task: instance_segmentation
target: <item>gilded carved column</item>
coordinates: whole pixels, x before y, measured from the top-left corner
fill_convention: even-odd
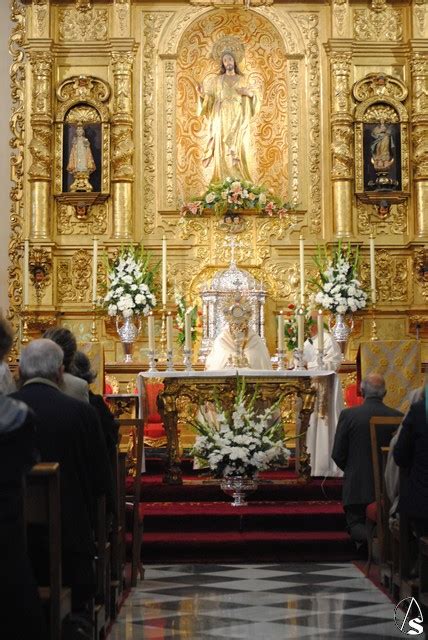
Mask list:
[[[52,66],[52,53],[45,51],[36,51],[29,54],[32,71],[32,106],[31,115],[32,139],[29,145],[32,160],[29,170],[29,177],[31,193],[30,234],[33,240],[50,240],[51,229],[50,224],[50,200],[52,159],[51,154],[52,126],[51,72]]]
[[[428,238],[428,104],[426,97],[428,90],[428,54],[414,53],[411,62],[412,81],[413,85],[412,124],[413,158],[412,158],[415,195],[415,222],[416,236],[420,238]]]
[[[113,239],[131,240],[133,233],[133,221],[132,217],[134,172],[133,161],[134,148],[133,137],[133,118],[132,105],[133,87],[132,79],[134,56],[134,52],[114,52],[112,56],[114,84],[114,91],[113,112],[111,134],[111,150],[113,217]]]
[[[338,237],[350,237],[352,233],[352,215],[354,163],[353,158],[353,120],[351,112],[351,102],[350,79],[352,53],[348,51],[342,52],[336,52],[330,51],[331,84],[331,138],[332,166],[331,175],[333,186],[334,233]]]

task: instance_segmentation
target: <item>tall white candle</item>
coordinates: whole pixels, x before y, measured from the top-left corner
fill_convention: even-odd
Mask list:
[[[185,314],[185,345],[184,345],[186,350],[191,350],[192,346],[191,331],[191,309],[188,309]]]
[[[278,331],[277,335],[278,351],[283,351],[284,349],[284,318],[282,309],[279,313],[278,318]]]
[[[303,350],[304,342],[304,312],[298,309],[297,314],[297,324],[298,344],[298,348],[299,350]]]
[[[155,332],[154,317],[152,312],[148,316],[148,345],[149,351],[155,351]]]
[[[318,347],[319,351],[324,351],[324,324],[323,313],[322,309],[318,309],[317,324]]]
[[[96,303],[97,295],[97,275],[98,253],[98,241],[95,237],[93,240],[93,249],[92,272],[92,301],[94,305]]]
[[[166,319],[166,345],[167,351],[172,351],[173,341],[173,319],[171,313],[172,312],[168,312]]]
[[[300,270],[300,304],[304,306],[304,290],[305,286],[304,263],[304,241],[303,236],[300,236],[299,241],[299,248]]]
[[[23,305],[26,306],[29,304],[29,240],[25,238],[24,243],[23,270]]]
[[[372,303],[376,305],[376,279],[375,258],[375,241],[373,235],[370,235],[370,283]]]
[[[165,306],[167,302],[167,243],[165,234],[162,239],[162,305]]]

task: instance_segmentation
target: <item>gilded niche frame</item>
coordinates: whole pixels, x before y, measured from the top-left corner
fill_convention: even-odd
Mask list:
[[[110,113],[108,105],[111,94],[110,86],[103,80],[93,76],[80,75],[68,78],[59,85],[56,92],[57,103],[55,123],[54,193],[57,200],[75,206],[77,217],[84,217],[90,205],[103,203],[110,194]],[[87,190],[70,190],[71,177],[67,175],[67,160],[70,155],[72,137],[79,125],[83,126],[85,135],[88,139],[96,168],[90,178]]]
[[[354,99],[359,103],[356,108],[354,120],[355,134],[355,182],[356,194],[362,201],[373,202],[384,200],[391,202],[403,201],[409,194],[409,149],[408,112],[402,103],[407,97],[408,89],[400,79],[379,73],[372,73],[356,83],[353,88]]]

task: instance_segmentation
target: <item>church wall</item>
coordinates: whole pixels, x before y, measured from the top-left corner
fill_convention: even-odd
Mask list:
[[[428,236],[428,174],[427,143],[428,108],[423,97],[428,84],[427,18],[425,5],[373,0],[370,4],[335,0],[331,3],[293,3],[252,0],[250,10],[243,9],[243,0],[144,2],[137,0],[37,2],[13,0],[18,14],[25,17],[24,139],[23,144],[23,201],[14,207],[21,223],[12,230],[12,264],[17,272],[9,290],[16,327],[20,325],[21,296],[16,292],[22,280],[22,242],[25,232],[30,233],[31,247],[45,264],[47,276],[38,297],[30,286],[30,311],[33,334],[47,324],[59,321],[70,325],[83,341],[91,338],[91,261],[93,236],[97,236],[102,252],[111,255],[122,243],[141,241],[158,258],[163,233],[168,239],[169,301],[173,311],[173,291],[176,286],[192,301],[198,301],[199,286],[229,264],[232,248],[221,221],[206,213],[198,220],[180,219],[180,201],[199,195],[208,174],[201,168],[204,140],[203,123],[195,116],[197,82],[218,68],[210,57],[210,34],[241,34],[249,52],[243,68],[263,84],[269,105],[262,105],[280,140],[263,145],[263,120],[252,124],[260,159],[273,150],[277,169],[270,174],[268,161],[254,175],[296,206],[285,220],[245,214],[235,253],[238,263],[266,286],[268,295],[266,336],[272,353],[275,346],[274,313],[298,297],[298,239],[301,232],[305,240],[307,276],[316,275],[311,258],[320,242],[331,244],[341,237],[361,246],[363,284],[369,286],[368,247],[370,233],[375,232],[377,249],[379,336],[387,339],[414,335],[417,322],[424,327],[428,284],[423,278],[423,248]],[[62,136],[66,107],[79,100],[95,100],[105,134],[101,144],[102,172],[109,177],[105,201],[91,206],[87,215],[79,218],[75,206],[61,198]],[[381,101],[386,96],[401,119],[402,197],[393,199],[387,217],[377,215],[376,203],[365,197],[361,185],[363,150],[360,133],[365,125],[364,99]],[[95,322],[110,362],[121,356],[114,326],[101,317]],[[104,101],[98,99],[88,85],[67,85],[67,78],[81,76],[99,78],[110,94]],[[371,315],[366,313],[357,321],[349,355],[354,356],[359,339],[371,336]],[[369,73],[394,77],[394,83],[365,82]],[[146,359],[146,337],[143,331],[139,353]],[[278,83],[264,60],[282,75]],[[252,16],[258,35],[251,36]],[[100,265],[99,281],[106,276]],[[406,89],[409,97],[396,97]]]

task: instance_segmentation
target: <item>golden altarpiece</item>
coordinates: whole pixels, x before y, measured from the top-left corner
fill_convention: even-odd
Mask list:
[[[12,174],[10,260],[10,316],[21,338],[24,326],[30,337],[56,322],[69,326],[83,343],[95,337],[103,345],[107,364],[122,360],[122,350],[113,324],[102,313],[93,314],[91,293],[93,237],[106,255],[112,256],[120,245],[141,241],[154,257],[160,257],[162,235],[168,240],[168,307],[173,311],[173,290],[178,287],[191,301],[198,301],[200,286],[229,265],[233,249],[237,264],[262,284],[266,293],[265,335],[272,354],[275,349],[275,313],[297,298],[299,283],[299,235],[304,237],[307,281],[315,272],[312,256],[320,242],[332,245],[339,237],[360,244],[363,282],[369,287],[369,235],[375,235],[378,300],[376,315],[378,336],[383,339],[422,338],[423,361],[427,359],[428,229],[428,11],[425,0],[407,2],[379,0],[294,3],[276,0],[11,0]],[[197,113],[198,83],[218,72],[219,61],[212,58],[214,44],[226,36],[240,40],[243,53],[240,66],[258,88],[260,107],[250,124],[253,144],[250,166],[253,179],[294,204],[294,210],[283,219],[260,215],[244,215],[232,250],[227,231],[218,218],[204,214],[196,219],[180,218],[180,203],[205,191],[210,178],[202,161],[207,134],[204,121]],[[80,126],[92,149],[87,189],[72,189],[83,176],[70,178],[73,138]],[[396,175],[376,171],[375,148],[379,135],[387,136],[396,158]],[[353,361],[360,341],[371,339],[372,319],[369,311],[358,316],[347,355]],[[23,304],[24,239],[28,239],[30,284],[27,305]],[[145,326],[136,352],[140,365],[147,363]],[[98,260],[99,294],[105,279],[104,263]]]

